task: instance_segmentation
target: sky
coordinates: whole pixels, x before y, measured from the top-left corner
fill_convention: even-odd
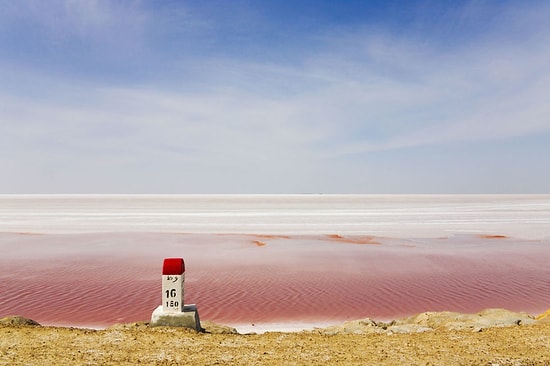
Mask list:
[[[550,1],[410,1],[254,0],[214,1],[0,0],[0,194],[155,193],[163,194],[240,193],[340,193],[391,194],[550,193]]]

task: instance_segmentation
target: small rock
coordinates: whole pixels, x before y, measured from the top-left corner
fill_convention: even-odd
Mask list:
[[[344,334],[363,334],[382,333],[386,330],[387,325],[381,322],[380,325],[372,319],[367,318],[365,319],[357,320],[345,322],[343,324],[339,325],[330,326],[325,328],[318,329],[315,331],[327,335]]]
[[[465,314],[454,312],[426,312],[411,317],[400,319],[395,322],[396,325],[414,324],[435,329],[441,328],[449,330],[472,330],[475,332],[488,328],[510,326],[525,325],[532,324],[536,322],[532,316],[526,313],[519,313],[501,309],[487,309],[475,314]]]
[[[9,316],[0,319],[0,325],[3,326],[40,326],[40,324],[34,320],[19,316]]]
[[[238,334],[238,332],[235,328],[218,324],[210,321],[201,321],[201,325],[203,329],[204,332],[214,334]]]

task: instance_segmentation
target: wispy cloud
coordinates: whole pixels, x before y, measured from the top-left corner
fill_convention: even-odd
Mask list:
[[[63,41],[72,38],[79,38],[84,41],[108,40],[113,37],[124,37],[126,41],[130,38],[141,32],[147,18],[147,14],[143,10],[139,2],[116,2],[105,0],[92,0],[83,2],[75,0],[54,0],[47,2],[32,0],[23,0],[16,2],[4,2],[0,14],[4,28],[25,26],[30,27],[25,31],[41,33],[44,39]]]
[[[59,42],[59,49],[70,53],[71,44],[79,40],[78,50],[94,60],[109,56],[106,66],[119,65],[113,69],[79,69],[78,64],[66,76],[59,67],[55,73],[37,62],[17,63],[17,58],[0,60],[0,113],[1,141],[6,153],[0,161],[17,175],[27,166],[30,177],[34,169],[46,167],[51,171],[84,165],[97,175],[121,172],[151,181],[148,171],[180,179],[193,175],[191,189],[223,187],[212,182],[220,178],[237,192],[244,187],[273,187],[276,178],[291,171],[295,178],[286,188],[306,190],[311,182],[323,176],[323,170],[362,169],[356,158],[392,151],[406,151],[411,148],[507,139],[550,132],[550,103],[546,97],[550,91],[550,26],[546,24],[550,11],[547,5],[501,7],[482,32],[452,37],[448,24],[437,25],[445,33],[440,36],[427,33],[424,25],[410,33],[377,26],[326,28],[323,33],[304,35],[290,46],[250,58],[249,49],[268,47],[244,40],[245,56],[226,48],[217,53],[208,47],[221,43],[215,24],[196,8],[177,8],[179,12],[153,12],[145,3],[98,1],[85,2],[61,1],[48,4],[30,1],[3,11],[0,18],[19,17],[37,22],[49,42]],[[487,17],[487,9],[469,6],[454,16],[453,28],[469,27],[476,17]],[[114,74],[126,65],[132,77],[129,83]],[[315,47],[296,47],[314,39]],[[172,42],[177,49],[163,49]],[[148,183],[153,187],[163,187],[162,183]],[[251,10],[249,19],[259,15]],[[179,16],[186,24],[176,23]],[[186,174],[171,171],[186,170]]]

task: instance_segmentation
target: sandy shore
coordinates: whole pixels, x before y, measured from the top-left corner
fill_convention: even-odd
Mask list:
[[[199,333],[181,328],[150,327],[145,323],[120,324],[104,330],[51,327],[42,327],[17,318],[0,319],[0,365],[57,365],[61,364],[82,365],[97,364],[130,365],[142,364],[151,365],[249,365],[253,364],[272,365],[332,365],[336,364],[355,365],[373,364],[386,365],[550,365],[550,323],[548,319],[549,312],[536,319],[527,315],[502,311],[493,311],[481,316],[476,314],[464,318],[454,313],[425,313],[403,320],[403,324],[386,324],[381,328],[365,320],[345,324],[339,327],[293,333],[270,332],[263,334],[236,334],[230,328],[204,322],[205,333]],[[469,323],[461,321],[467,318],[477,323],[482,322],[486,327],[471,327]],[[400,332],[404,323],[411,325],[405,332]],[[485,322],[488,315],[495,323]],[[427,326],[434,327],[429,330],[419,328]],[[510,321],[514,324],[503,324]]]

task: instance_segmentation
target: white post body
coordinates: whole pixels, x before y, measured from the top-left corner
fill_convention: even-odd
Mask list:
[[[162,304],[164,312],[182,312],[184,305],[184,289],[185,273],[179,275],[174,275],[174,274],[162,276]]]
[[[162,274],[162,304],[153,311],[151,318],[151,326],[168,326],[185,327],[193,329],[198,332],[202,331],[198,311],[195,304],[184,305],[185,264],[183,258],[164,258]]]

